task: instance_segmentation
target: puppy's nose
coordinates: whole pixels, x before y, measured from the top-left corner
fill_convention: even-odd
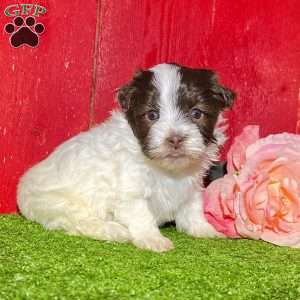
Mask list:
[[[180,135],[173,135],[167,138],[167,140],[168,144],[176,149],[179,147],[180,147],[184,140],[184,137]]]

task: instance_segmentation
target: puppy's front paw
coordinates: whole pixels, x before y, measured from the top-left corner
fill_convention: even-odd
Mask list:
[[[184,231],[188,234],[194,237],[198,238],[205,237],[210,237],[208,238],[215,237],[225,237],[223,234],[215,230],[213,226],[208,223],[200,222],[202,223],[198,223],[192,224],[187,228]]]
[[[133,244],[139,248],[145,249],[157,252],[165,252],[174,249],[174,246],[171,240],[162,236],[151,236],[149,237],[145,237],[141,239],[135,239],[133,240]]]

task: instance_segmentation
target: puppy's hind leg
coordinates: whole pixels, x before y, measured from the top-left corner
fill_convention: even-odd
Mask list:
[[[128,229],[124,226],[116,222],[110,221],[103,221],[100,219],[94,218],[91,218],[80,221],[77,227],[77,231],[75,234],[79,233],[80,234],[94,239],[121,242],[128,242],[131,238]]]
[[[20,211],[26,218],[39,223],[48,229],[61,229],[72,235],[83,235],[93,239],[114,241],[121,242],[125,242],[131,239],[129,232],[126,227],[116,222],[105,220],[98,217],[96,212],[88,204],[88,202],[73,194],[65,191],[29,192],[24,192],[19,188],[18,195],[18,204]]]

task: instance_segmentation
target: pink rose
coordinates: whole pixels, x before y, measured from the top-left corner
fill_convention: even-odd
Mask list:
[[[258,126],[248,126],[236,140],[228,153],[228,174],[223,178],[212,182],[206,190],[204,200],[204,208],[207,219],[216,229],[230,237],[236,237],[241,236],[256,239],[261,239],[275,244],[296,247],[300,247],[300,136],[286,133],[274,135],[258,139]]]
[[[204,209],[206,217],[209,223],[213,225],[217,231],[218,231],[229,237],[234,238],[241,237],[236,230],[234,222],[235,221],[234,202],[235,204],[236,191],[237,185],[234,177],[230,175],[225,175],[224,177],[213,181],[205,191],[204,196]]]
[[[233,143],[227,154],[227,165],[228,173],[231,174],[235,172],[239,172],[242,168],[246,161],[246,151],[247,147],[255,142],[259,139],[259,126],[256,126],[252,125],[254,126],[249,126],[245,127],[242,133],[242,134],[235,138]]]

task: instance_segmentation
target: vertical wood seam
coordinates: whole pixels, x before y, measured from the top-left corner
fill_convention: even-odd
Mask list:
[[[96,0],[96,23],[95,38],[93,56],[92,77],[91,87],[91,91],[89,105],[89,120],[88,127],[90,128],[94,125],[95,115],[94,117],[95,109],[96,85],[97,83],[97,63],[99,51],[100,26],[100,18],[101,4],[101,0]]]

